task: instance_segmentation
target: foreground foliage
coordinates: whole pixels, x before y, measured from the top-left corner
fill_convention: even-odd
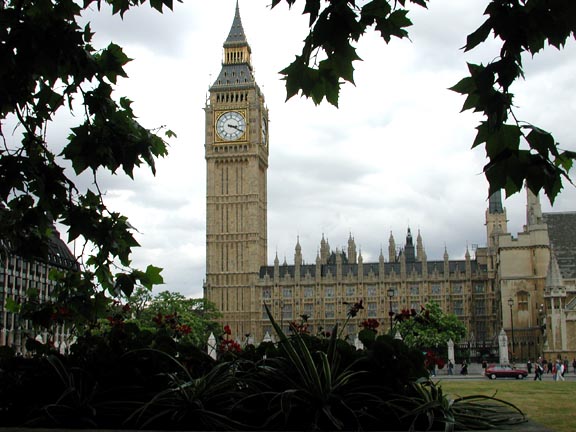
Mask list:
[[[138,246],[132,227],[126,217],[107,208],[98,184],[98,173],[103,170],[113,174],[122,172],[132,179],[136,167],[146,166],[155,174],[155,159],[167,155],[167,144],[160,135],[138,123],[130,100],[114,93],[118,78],[127,76],[124,67],[130,60],[121,47],[113,43],[102,49],[92,47],[91,25],[79,26],[81,14],[88,8],[101,7],[102,1],[46,0],[0,0],[0,186],[0,253],[15,254],[26,259],[47,260],[50,242],[58,224],[67,230],[67,242],[78,240],[82,268],[68,273],[51,275],[59,284],[49,305],[42,305],[32,297],[22,312],[29,318],[44,317],[54,310],[66,307],[68,312],[61,315],[61,321],[77,324],[93,321],[111,296],[130,295],[137,285],[150,289],[163,281],[160,269],[151,265],[143,270],[131,267],[130,255],[133,248]],[[78,124],[72,127],[66,141],[48,143],[47,136],[50,125],[60,111],[72,111]],[[108,0],[114,13],[125,13],[130,7],[144,4],[145,0]],[[84,173],[94,180],[88,188],[82,188],[77,176]],[[164,6],[172,8],[172,0],[150,2],[151,6],[161,11]],[[165,131],[166,137],[175,136],[171,131]],[[20,312],[17,305],[12,305],[13,312]],[[6,128],[6,121],[15,128]]]
[[[238,351],[220,351],[216,361],[202,350],[181,340],[175,340],[166,328],[153,333],[129,323],[111,325],[109,331],[98,335],[87,335],[79,339],[68,357],[53,353],[32,358],[22,358],[6,352],[0,359],[0,426],[30,426],[34,427],[189,430],[447,430],[469,427],[483,428],[514,424],[524,420],[523,414],[507,403],[491,397],[468,397],[448,399],[440,387],[428,379],[423,354],[386,334],[363,339],[366,349],[358,350],[338,337],[337,327],[329,337],[314,336],[294,330],[287,336],[271,316],[279,341],[245,346]]]

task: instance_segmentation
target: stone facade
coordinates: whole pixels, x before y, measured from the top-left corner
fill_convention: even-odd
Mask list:
[[[251,63],[251,49],[246,39],[237,5],[231,30],[224,44],[224,53],[220,74],[210,89],[210,95],[205,108],[206,130],[205,153],[207,168],[206,210],[207,214],[205,296],[221,310],[235,334],[252,333],[251,324],[256,318],[256,285],[260,268],[267,260],[267,179],[268,157],[268,112],[263,95],[255,80]]]
[[[469,251],[463,260],[450,260],[446,251],[442,260],[429,261],[426,257],[419,232],[417,238],[417,248],[420,253],[415,254],[411,232],[408,228],[405,246],[397,252],[393,235],[389,237],[389,253],[386,259],[381,251],[378,262],[365,263],[361,254],[356,254],[356,245],[351,235],[348,241],[348,251],[332,251],[323,237],[315,265],[303,265],[300,244],[296,244],[294,265],[280,264],[277,257],[273,266],[262,266],[257,286],[262,310],[260,321],[255,328],[256,336],[271,329],[263,304],[268,304],[275,317],[279,317],[286,328],[291,320],[298,321],[301,314],[308,316],[309,328],[313,333],[345,322],[349,306],[362,298],[365,310],[357,317],[348,322],[342,334],[354,337],[360,329],[360,322],[367,318],[376,318],[385,330],[390,324],[390,312],[397,313],[404,309],[417,309],[431,300],[437,302],[443,310],[455,314],[466,324],[470,339],[489,344],[498,327],[494,308],[495,296],[493,281],[488,278],[486,263],[471,258]]]
[[[38,334],[29,321],[21,319],[19,315],[7,310],[6,305],[9,300],[19,303],[26,298],[29,290],[37,290],[39,301],[45,301],[50,298],[55,282],[49,279],[49,274],[51,269],[67,270],[78,269],[78,263],[68,248],[55,231],[49,246],[48,260],[27,260],[9,252],[9,247],[3,248],[0,254],[0,346],[13,346],[17,352],[24,353],[26,338],[31,337],[46,343],[50,337],[52,344],[64,351],[66,346],[71,342],[68,330],[62,326],[55,326],[50,335],[46,331]]]
[[[333,250],[322,235],[315,264],[303,264],[300,242],[296,241],[293,263],[280,263],[277,256],[272,266],[266,264],[267,223],[268,113],[263,96],[252,74],[251,51],[246,39],[237,6],[232,28],[224,45],[224,55],[221,72],[212,87],[206,109],[207,213],[207,270],[204,295],[223,312],[223,323],[230,325],[238,340],[249,336],[261,341],[266,332],[273,333],[263,305],[269,306],[273,314],[284,327],[306,314],[311,331],[316,332],[345,322],[348,306],[363,298],[364,310],[360,318],[350,319],[343,333],[352,336],[358,332],[360,320],[376,317],[384,328],[389,325],[390,313],[419,307],[431,300],[438,302],[444,311],[456,314],[467,325],[469,341],[497,346],[498,335],[503,328],[509,336],[511,354],[516,358],[528,359],[546,352],[547,357],[559,355],[572,357],[575,353],[576,315],[576,239],[567,235],[576,233],[576,213],[571,217],[542,214],[538,197],[527,191],[526,224],[523,231],[515,236],[508,233],[506,212],[499,191],[491,196],[486,214],[486,246],[466,252],[464,259],[452,260],[446,250],[442,259],[428,260],[419,231],[415,243],[409,228],[403,247],[397,247],[393,234],[389,237],[387,254],[381,251],[378,262],[364,262],[362,254],[357,252],[354,238],[350,234],[347,250]],[[558,276],[550,280],[550,250],[561,261]]]

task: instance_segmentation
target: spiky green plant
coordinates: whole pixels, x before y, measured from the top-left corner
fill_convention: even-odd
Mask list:
[[[50,354],[46,359],[53,369],[62,387],[62,391],[55,401],[48,403],[41,407],[37,415],[33,415],[25,423],[29,425],[44,424],[59,427],[96,427],[97,409],[96,396],[98,387],[97,383],[91,378],[87,372],[78,367],[70,368],[58,357]]]
[[[239,397],[239,388],[232,363],[223,362],[216,365],[205,374],[197,378],[193,377],[185,366],[173,357],[163,352],[149,349],[171,360],[177,366],[177,371],[172,373],[164,374],[167,379],[167,387],[154,395],[151,399],[136,410],[128,418],[126,424],[134,423],[140,428],[160,427],[169,429],[174,428],[192,430],[226,430],[241,429],[246,426],[234,421],[228,414],[230,409]]]
[[[406,394],[398,397],[391,401],[390,405],[402,413],[401,417],[410,421],[409,430],[437,430],[438,426],[443,426],[445,432],[451,432],[455,430],[483,430],[500,429],[505,426],[509,426],[519,424],[527,420],[522,411],[513,404],[497,398],[495,396],[477,395],[462,397],[451,399],[446,396],[441,387],[429,379],[423,378],[411,383]]]
[[[266,307],[269,318],[280,340],[279,345],[285,357],[269,360],[267,372],[269,378],[264,396],[268,401],[267,407],[268,415],[266,427],[276,426],[296,428],[341,430],[345,428],[356,429],[360,426],[363,413],[360,406],[382,402],[366,386],[358,385],[358,377],[366,373],[366,371],[354,371],[348,366],[342,366],[337,348],[337,326],[331,334],[326,352],[322,351],[311,352],[301,335],[296,331],[290,338],[285,334]]]

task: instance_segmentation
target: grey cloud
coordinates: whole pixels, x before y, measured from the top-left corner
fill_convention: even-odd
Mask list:
[[[193,13],[192,7],[175,2],[174,7],[174,12],[167,10],[162,14],[151,8],[147,4],[130,10],[125,14],[122,20],[119,15],[112,15],[111,8],[104,3],[100,12],[93,8],[91,12],[86,13],[83,18],[91,23],[91,28],[96,34],[95,38],[97,42],[107,45],[111,41],[122,45],[127,44],[145,47],[158,55],[167,56],[176,56],[182,53],[185,48],[186,35],[190,30],[202,22],[202,18]]]

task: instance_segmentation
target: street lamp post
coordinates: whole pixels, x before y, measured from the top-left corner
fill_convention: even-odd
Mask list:
[[[390,325],[390,333],[392,336],[393,324],[393,320],[394,312],[392,308],[392,298],[394,297],[395,291],[392,287],[387,290],[387,294],[389,298],[389,303],[390,311],[389,309]]]
[[[511,326],[512,346],[512,354],[514,358],[515,341],[514,338],[514,332],[513,317],[512,312],[513,314],[512,308],[514,304],[514,302],[512,298],[509,298],[508,303],[510,310]]]

